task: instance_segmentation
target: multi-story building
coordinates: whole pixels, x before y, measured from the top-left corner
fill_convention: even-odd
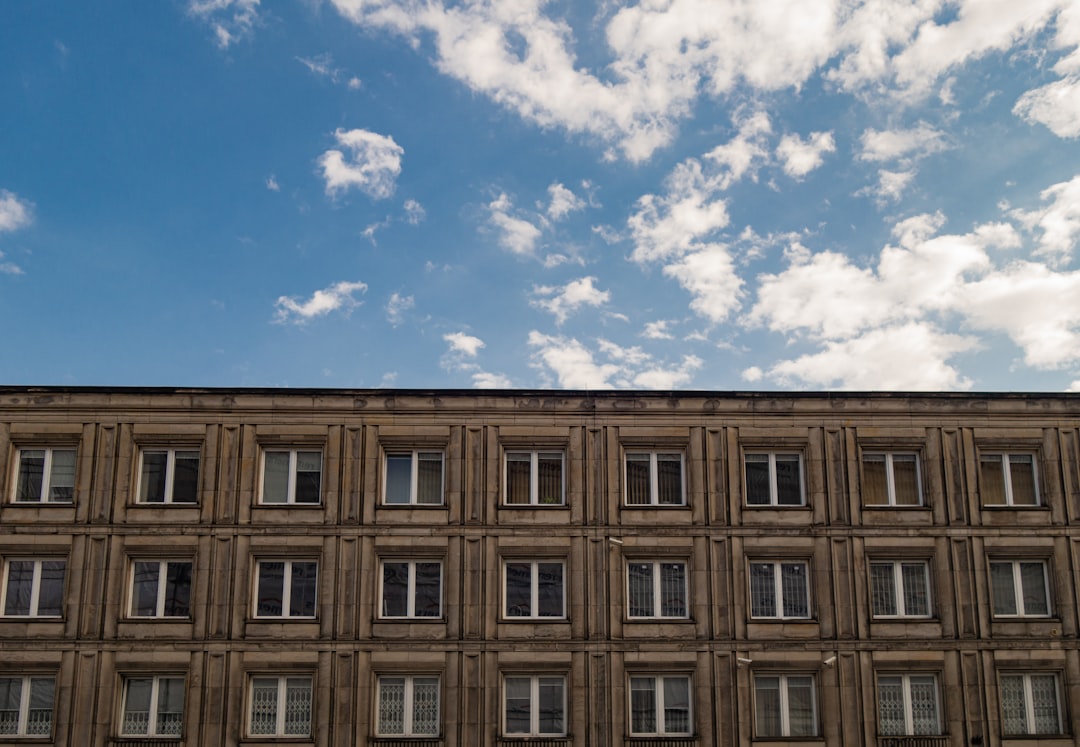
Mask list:
[[[1071,746],[1080,732],[1080,396],[1034,394],[835,394],[56,388],[0,387],[0,745],[251,747],[273,744],[404,747],[741,747],[787,743],[836,747]]]

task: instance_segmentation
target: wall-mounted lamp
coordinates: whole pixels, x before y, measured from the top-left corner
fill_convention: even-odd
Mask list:
[[[823,661],[823,665],[832,667],[834,665],[837,659],[837,655],[833,655]]]
[[[737,657],[737,662],[742,665],[748,665],[753,663],[753,660],[749,658]]]
[[[620,546],[624,544],[623,540],[611,537],[608,537],[608,541],[613,544],[617,545],[621,545]]]

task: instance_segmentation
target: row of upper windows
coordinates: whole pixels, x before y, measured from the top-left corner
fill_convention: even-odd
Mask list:
[[[753,731],[756,739],[821,737],[817,675],[813,673],[764,671],[752,674]],[[566,673],[552,672],[501,674],[500,735],[511,737],[563,737],[569,735],[569,691]],[[442,678],[439,672],[409,673],[375,673],[374,733],[379,737],[438,737],[442,729]],[[314,675],[306,673],[284,674],[253,672],[246,679],[245,734],[250,737],[309,737],[313,735]],[[627,726],[630,736],[694,736],[693,674],[640,672],[627,675]],[[137,674],[120,675],[121,694],[116,732],[123,737],[183,737],[187,680],[183,673]],[[877,731],[880,736],[942,736],[946,724],[938,673],[879,673],[876,677]],[[1064,736],[1066,726],[1060,673],[1052,671],[1003,671],[998,674],[1001,736]],[[43,675],[0,676],[0,735],[50,737],[55,697],[55,677]]]
[[[262,505],[320,505],[322,497],[323,453],[315,449],[263,449],[258,497]],[[504,456],[503,503],[508,506],[563,506],[566,502],[565,454],[560,451],[507,451]],[[200,451],[192,449],[147,448],[140,450],[136,502],[143,504],[194,504],[198,502]],[[678,507],[688,503],[683,452],[626,451],[624,503],[629,507]],[[444,502],[444,452],[432,450],[388,451],[384,456],[383,505],[441,506]],[[808,504],[802,453],[748,452],[744,454],[745,500],[747,507],[796,507]],[[926,504],[918,453],[910,452],[865,452],[861,455],[863,504],[872,507],[918,507]],[[40,448],[19,450],[12,500],[17,503],[69,503],[74,499],[76,449]],[[1041,505],[1035,454],[987,452],[980,454],[980,491],[984,506],[1035,507]]]
[[[513,558],[502,562],[502,614],[504,620],[566,620],[567,562],[559,559],[534,560]],[[386,559],[380,561],[377,617],[382,620],[443,618],[443,561],[436,559]],[[255,559],[252,607],[253,618],[316,618],[319,563],[314,557],[294,559]],[[796,560],[750,560],[748,564],[748,611],[750,620],[810,620],[813,616],[809,561]],[[194,562],[189,559],[132,558],[129,567],[128,618],[190,618]],[[627,619],[691,619],[687,561],[630,559],[624,568]],[[67,562],[64,558],[6,558],[0,607],[5,617],[61,617]],[[875,619],[933,617],[930,566],[927,560],[879,560],[870,562],[868,583],[870,611]],[[988,566],[994,618],[1049,617],[1052,612],[1048,567],[1045,560],[991,559]]]

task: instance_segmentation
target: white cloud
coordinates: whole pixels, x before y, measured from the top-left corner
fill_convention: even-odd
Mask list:
[[[394,191],[396,177],[401,173],[401,160],[404,150],[392,138],[362,129],[345,130],[338,128],[334,134],[339,145],[350,153],[347,157],[340,149],[326,150],[318,160],[326,185],[326,193],[332,197],[353,187],[357,188],[374,199],[388,198]]]
[[[280,191],[280,186],[276,179],[275,175],[271,174],[266,180],[265,184],[267,189],[271,191],[278,192]]]
[[[16,275],[20,275],[24,274],[23,270],[19,266],[12,262],[8,261],[3,261],[4,257],[4,253],[0,251],[0,274]]]
[[[422,205],[417,201],[413,199],[407,199],[403,205],[406,216],[406,222],[412,225],[416,225],[423,221],[426,216],[426,212]]]
[[[226,49],[233,43],[250,35],[258,20],[258,11],[261,0],[189,0],[188,12],[210,25],[219,48]]]
[[[533,289],[534,298],[530,303],[535,307],[547,311],[555,316],[557,325],[564,323],[569,316],[585,306],[598,307],[610,301],[610,292],[601,290],[593,286],[597,278],[589,276],[573,281],[562,287],[540,286]]]
[[[362,86],[362,80],[356,76],[352,76],[347,82],[347,87],[351,90],[359,90]]]
[[[1021,96],[1014,107],[1013,112],[1028,121],[1041,123],[1047,127],[1056,135],[1062,138],[1080,138],[1080,76],[1073,75],[1027,92]]]
[[[670,320],[658,320],[646,323],[642,336],[647,339],[662,340],[666,340],[675,339],[669,330]]]
[[[328,52],[311,58],[298,57],[294,58],[303,65],[311,72],[316,75],[327,78],[336,83],[342,71],[334,67],[332,57]]]
[[[362,282],[342,281],[321,290],[317,290],[308,301],[300,301],[294,297],[280,296],[275,303],[276,310],[275,322],[280,323],[290,322],[302,324],[340,309],[347,313],[363,303],[352,296],[356,293],[364,293],[368,286]]]
[[[560,183],[555,182],[548,186],[550,201],[547,211],[548,218],[556,221],[561,219],[571,212],[583,209],[586,203],[569,189]]]
[[[1069,181],[1056,184],[1044,190],[1040,195],[1043,200],[1051,203],[1044,208],[1028,211],[1016,210],[1011,214],[1030,230],[1037,229],[1041,232],[1041,240],[1036,254],[1049,257],[1051,261],[1057,262],[1069,259],[1080,236],[1080,174]]]
[[[399,326],[404,320],[404,313],[415,307],[415,299],[412,295],[407,296],[394,292],[390,297],[385,308],[387,319],[393,327]]]
[[[32,221],[32,205],[15,194],[9,191],[0,189],[0,233],[13,231],[30,225]]]
[[[560,387],[575,389],[605,389],[611,387],[610,379],[619,373],[621,367],[611,363],[599,364],[594,361],[592,352],[575,339],[558,336],[545,335],[537,331],[531,331],[528,338],[528,344],[536,349],[534,356],[535,363],[554,371]]]
[[[894,171],[882,169],[878,171],[879,181],[877,185],[873,187],[869,186],[857,192],[857,195],[868,195],[874,198],[879,207],[883,207],[889,203],[899,201],[907,187],[912,182],[917,172],[913,169],[902,171]]]
[[[460,332],[448,333],[443,336],[444,341],[449,343],[451,352],[470,358],[475,358],[480,350],[485,347],[485,343],[479,338]]]
[[[781,138],[776,150],[776,155],[781,161],[784,172],[794,178],[799,179],[820,166],[824,160],[824,155],[835,151],[836,147],[834,138],[831,132],[813,132],[804,141],[796,134],[789,134]]]
[[[515,254],[526,256],[532,255],[541,236],[541,230],[527,220],[511,215],[512,204],[507,194],[502,194],[489,204],[490,218],[492,224],[499,233],[499,245]]]
[[[505,375],[482,371],[473,374],[473,386],[482,389],[506,389],[513,387],[512,381]]]
[[[553,373],[560,387],[575,389],[596,389],[619,388],[672,389],[687,385],[692,381],[693,373],[703,365],[702,360],[692,355],[685,355],[680,362],[672,366],[661,364],[639,347],[622,347],[608,340],[598,340],[595,353],[575,338],[547,335],[532,330],[527,343],[534,349],[533,366],[543,371]]]
[[[755,383],[760,381],[764,378],[764,373],[760,367],[752,366],[745,369],[741,372],[741,379],[750,383]]]
[[[950,147],[943,133],[925,122],[920,122],[916,127],[908,129],[888,130],[881,131],[870,129],[864,132],[861,139],[862,150],[859,156],[863,160],[881,162],[901,159],[918,158],[946,150]]]

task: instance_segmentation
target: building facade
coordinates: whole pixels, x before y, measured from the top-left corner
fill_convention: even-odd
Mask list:
[[[838,747],[1064,747],[1080,736],[1080,398],[1068,395],[665,393],[610,392],[39,388],[1,387],[0,403],[0,746],[36,744],[78,747],[256,747],[273,744],[405,747],[744,747],[793,743]]]

